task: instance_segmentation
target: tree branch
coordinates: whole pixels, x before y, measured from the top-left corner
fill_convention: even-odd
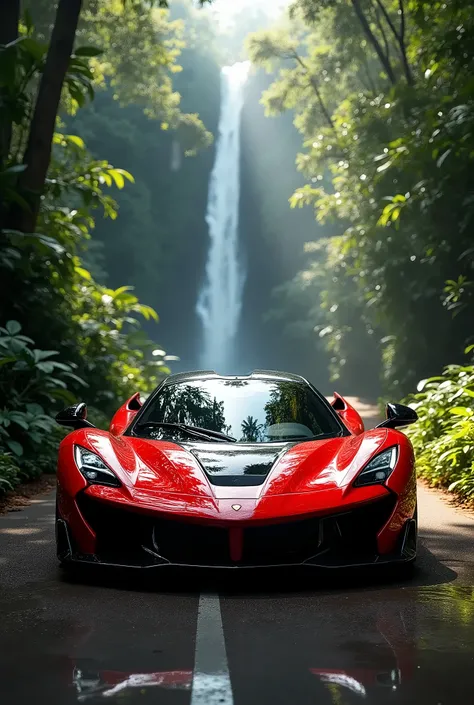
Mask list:
[[[381,20],[379,7],[374,7],[372,0],[371,1],[371,7],[373,7],[375,20],[378,28],[382,36],[384,43],[386,56],[390,61],[390,47],[386,33]]]
[[[387,23],[397,42],[401,57],[404,71],[407,82],[410,85],[414,85],[414,78],[407,58],[405,41],[406,27],[406,21],[404,4],[404,0],[399,0],[400,24],[400,31],[398,31],[389,13],[382,0],[376,0],[378,6],[382,12]]]
[[[373,33],[364,11],[361,6],[360,0],[351,0],[351,3],[364,32],[372,45],[387,75],[390,82],[394,85],[396,84],[396,77],[392,66],[390,60],[384,52],[382,47],[376,36]]]
[[[407,56],[406,47],[405,34],[406,36],[406,18],[405,13],[404,0],[399,0],[400,22],[400,49],[406,77],[409,85],[414,85],[414,80],[410,65],[409,64]]]
[[[323,98],[320,91],[319,85],[306,64],[295,50],[292,55],[299,65],[304,69],[306,73],[311,86],[315,93],[322,112],[325,119],[331,128],[335,131],[335,126],[329,111],[326,106]]]

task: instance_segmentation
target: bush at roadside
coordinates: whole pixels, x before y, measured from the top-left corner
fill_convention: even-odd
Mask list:
[[[20,323],[10,320],[5,327],[0,327],[0,397],[4,403],[0,411],[0,494],[12,489],[22,481],[35,478],[46,472],[55,472],[57,447],[59,441],[64,435],[53,419],[45,410],[56,403],[74,402],[74,397],[67,389],[67,381],[73,379],[82,382],[74,373],[73,366],[55,360],[57,351],[36,349],[32,340],[22,334]]]
[[[450,365],[445,368],[442,375],[423,380],[417,385],[418,393],[410,396],[406,401],[419,414],[419,420],[408,432],[416,452],[418,474],[429,482],[433,486],[444,487],[464,500],[474,504],[474,363],[464,365]],[[474,347],[466,348],[466,353],[470,353]]]

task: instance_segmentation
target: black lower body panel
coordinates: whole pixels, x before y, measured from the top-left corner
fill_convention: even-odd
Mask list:
[[[272,567],[298,565],[332,568],[413,560],[416,550],[416,521],[409,521],[401,533],[397,552],[390,556],[378,556],[376,536],[392,515],[397,499],[391,494],[347,511],[302,519],[279,521],[273,524],[257,525],[243,528],[241,539],[241,555],[239,561],[231,558],[229,529],[218,526],[188,522],[173,518],[163,519],[106,504],[81,493],[77,498],[79,510],[96,535],[96,554],[83,556],[75,552],[73,539],[67,526],[61,519],[57,534],[60,538],[61,560],[145,568],[171,566],[185,566],[231,568]]]

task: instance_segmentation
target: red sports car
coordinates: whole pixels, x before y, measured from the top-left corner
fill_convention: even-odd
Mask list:
[[[67,409],[56,416],[58,422],[75,430],[64,438],[59,449],[56,533],[58,558],[62,563],[77,562],[149,568],[169,565],[238,568],[296,565],[331,567],[412,562],[416,555],[417,524],[416,477],[413,451],[409,439],[395,428],[417,421],[416,413],[407,406],[387,404],[387,420],[367,432],[357,411],[337,393],[331,404],[310,383],[297,375],[257,370],[248,376],[221,376],[212,371],[170,375],[143,404],[136,393],[115,413],[108,431],[99,430],[86,420],[86,407],[83,402]]]

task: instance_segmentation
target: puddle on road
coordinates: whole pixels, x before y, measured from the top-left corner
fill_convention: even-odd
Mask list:
[[[98,666],[93,663],[79,660],[72,664],[72,684],[79,702],[87,702],[103,698],[110,700],[117,697],[123,699],[124,694],[129,701],[133,696],[133,692],[137,691],[143,703],[143,696],[147,690],[158,688],[169,690],[189,691],[191,689],[193,674],[193,670],[173,671],[160,671],[144,673],[137,673],[121,671],[98,670]]]
[[[474,588],[451,584],[431,587],[408,587],[375,591],[360,591],[348,594],[303,596],[290,601],[280,598],[246,602],[234,598],[222,608],[224,631],[227,635],[227,649],[236,705],[273,705],[285,702],[297,705],[350,705],[363,702],[380,705],[465,705],[473,703],[474,645]]]

